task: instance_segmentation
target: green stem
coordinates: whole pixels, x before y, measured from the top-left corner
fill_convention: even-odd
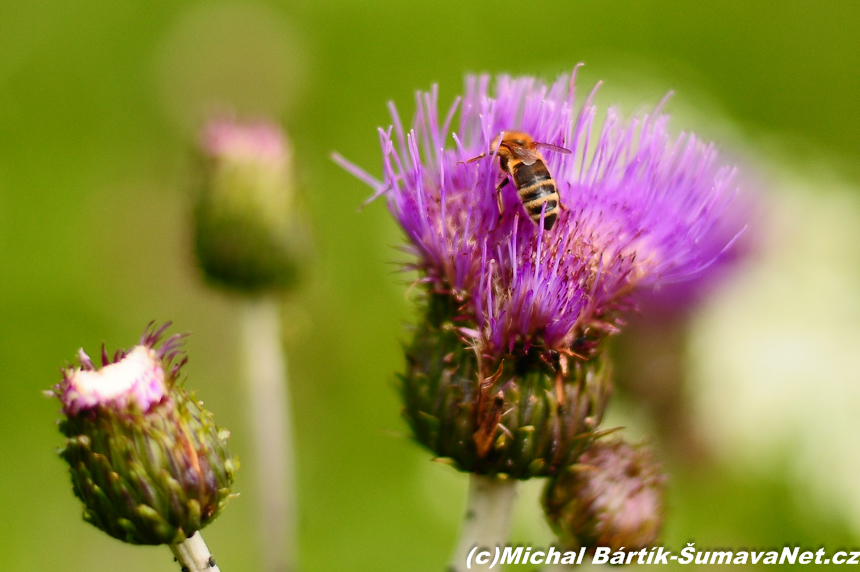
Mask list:
[[[281,330],[279,306],[275,299],[268,297],[246,300],[243,313],[243,341],[246,373],[250,391],[254,449],[256,467],[260,520],[259,537],[262,549],[262,572],[289,572],[295,569],[295,522],[296,514],[295,485],[293,471],[293,443],[286,361],[281,343]]]
[[[503,478],[499,476],[485,476],[472,473],[469,479],[469,488],[466,508],[456,549],[449,567],[449,572],[488,570],[493,558],[487,564],[476,564],[474,552],[470,568],[467,568],[467,560],[475,547],[479,547],[478,551],[487,550],[494,552],[496,547],[503,548],[508,538],[512,511],[516,494],[516,480],[511,478]]]
[[[220,572],[220,571],[202,537],[201,533],[198,531],[184,541],[178,544],[171,544],[170,548],[173,553],[183,572]]]

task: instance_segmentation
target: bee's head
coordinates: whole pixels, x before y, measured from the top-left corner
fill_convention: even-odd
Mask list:
[[[501,145],[510,147],[515,146],[529,148],[533,145],[533,138],[528,134],[524,132],[514,131],[503,131],[492,140],[491,149],[494,150]]]

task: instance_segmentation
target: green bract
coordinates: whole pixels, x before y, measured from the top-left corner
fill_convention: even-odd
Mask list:
[[[592,441],[601,419],[610,390],[608,362],[599,351],[589,361],[571,360],[565,376],[557,363],[553,369],[535,352],[505,359],[494,365],[495,370],[479,372],[475,350],[464,343],[453,320],[454,312],[452,299],[443,295],[431,295],[428,300],[427,314],[407,351],[407,370],[400,378],[405,417],[418,441],[442,458],[450,458],[457,469],[482,474],[504,473],[519,479],[556,474],[562,467],[574,462]]]
[[[146,414],[136,410],[118,411],[101,408],[64,420],[59,427],[68,440],[60,455],[69,463],[74,492],[84,503],[84,519],[116,538],[135,544],[161,544],[178,543],[213,521],[228,502],[237,464],[227,449],[227,432],[219,432],[209,412],[204,410],[183,389],[175,387],[164,402],[155,406]]]

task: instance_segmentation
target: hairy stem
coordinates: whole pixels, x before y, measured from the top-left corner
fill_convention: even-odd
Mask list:
[[[279,306],[274,298],[264,297],[246,301],[243,314],[243,340],[246,375],[250,391],[254,449],[259,500],[260,527],[259,536],[262,548],[262,572],[290,572],[295,569],[295,529],[296,507],[293,468],[293,444],[286,361],[282,348]]]
[[[171,544],[170,548],[173,553],[183,572],[220,572],[220,571],[202,537],[201,533],[198,531],[184,541],[178,544]]]
[[[456,549],[449,567],[449,572],[459,572],[467,570],[489,570],[492,559],[484,565],[476,563],[475,554],[482,550],[494,551],[497,546],[501,548],[508,539],[512,511],[516,494],[516,480],[511,478],[502,478],[498,476],[485,476],[472,473],[469,479],[469,488],[466,508]],[[473,554],[470,568],[466,568],[469,555],[476,546],[480,549]]]

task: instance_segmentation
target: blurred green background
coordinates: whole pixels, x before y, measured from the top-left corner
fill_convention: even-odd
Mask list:
[[[187,188],[190,151],[200,119],[214,108],[282,119],[294,142],[298,175],[315,230],[315,272],[285,307],[297,445],[302,570],[442,570],[453,545],[465,491],[465,477],[429,460],[431,455],[406,439],[393,384],[411,311],[402,277],[393,272],[399,233],[381,203],[355,214],[369,191],[328,160],[333,149],[378,175],[380,158],[375,127],[389,124],[385,103],[394,100],[405,117],[411,116],[414,91],[438,82],[444,107],[460,90],[464,72],[534,73],[549,79],[583,61],[580,87],[605,79],[603,103],[619,103],[628,112],[653,104],[670,88],[677,94],[669,107],[703,133],[792,165],[824,165],[848,189],[860,184],[860,3],[709,1],[398,2],[363,0],[238,3],[3,0],[0,4],[0,364],[0,566],[7,570],[175,570],[168,549],[127,547],[83,522],[64,464],[55,456],[57,403],[39,394],[59,379],[59,370],[81,345],[92,352],[105,340],[109,348],[131,346],[149,320],[173,320],[180,331],[190,331],[188,381],[233,436],[230,444],[245,464],[235,487],[241,494],[205,535],[225,572],[257,569],[254,532],[254,458],[249,454],[247,406],[237,353],[238,301],[202,285],[190,255]],[[848,546],[860,540],[844,514],[807,500],[788,470],[749,471],[714,461],[694,469],[672,461],[671,505],[665,541],[676,548],[692,539],[700,546]],[[515,539],[546,544],[550,538],[533,507],[539,486],[524,488]]]

